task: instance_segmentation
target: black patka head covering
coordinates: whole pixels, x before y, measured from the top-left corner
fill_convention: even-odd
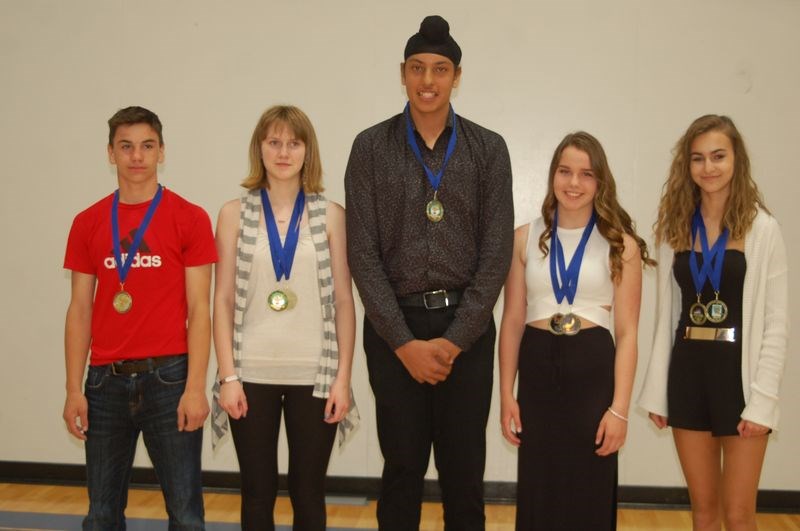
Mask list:
[[[404,60],[412,55],[420,53],[432,53],[445,56],[454,62],[457,67],[460,63],[462,53],[459,46],[450,34],[448,22],[440,16],[436,15],[426,16],[420,26],[419,32],[411,36],[407,42],[404,53]]]

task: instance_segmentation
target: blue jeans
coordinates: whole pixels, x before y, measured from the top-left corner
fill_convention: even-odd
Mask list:
[[[141,431],[149,455],[162,488],[168,514],[170,530],[204,530],[201,470],[202,431],[184,432],[177,431],[177,408],[185,387],[188,368],[188,359],[184,356],[152,371],[129,375],[114,375],[109,366],[90,367],[85,386],[88,408],[89,427],[85,444],[89,501],[89,512],[83,523],[83,530],[126,530],[124,511],[127,503],[127,494],[138,437]]]

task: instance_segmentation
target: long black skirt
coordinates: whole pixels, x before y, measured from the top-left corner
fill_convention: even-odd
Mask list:
[[[617,453],[602,458],[596,455],[595,437],[598,425],[613,399],[615,347],[609,331],[601,327],[586,329],[573,336],[556,336],[547,331],[526,327],[521,343],[519,361],[518,399],[523,430],[518,455],[517,530],[567,530],[571,531],[616,529]]]

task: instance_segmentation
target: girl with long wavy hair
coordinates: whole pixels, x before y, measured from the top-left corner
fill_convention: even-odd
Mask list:
[[[691,499],[694,530],[720,530],[723,522],[728,530],[756,530],[755,514],[757,489],[769,432],[777,427],[779,385],[783,374],[787,335],[787,258],[779,225],[767,210],[750,172],[750,164],[742,137],[729,117],[708,114],[695,120],[675,146],[673,163],[661,197],[655,231],[659,257],[657,319],[652,353],[639,403],[659,429],[670,425]]]
[[[637,360],[637,338],[643,264],[653,265],[644,241],[637,235],[632,220],[618,202],[615,182],[600,142],[585,131],[568,134],[557,147],[550,166],[547,195],[542,206],[542,217],[515,230],[513,262],[505,284],[504,307],[500,336],[501,425],[504,437],[519,449],[518,459],[517,530],[552,529],[616,529],[617,452],[626,439],[630,399]],[[519,378],[517,397],[513,389],[518,374]]]

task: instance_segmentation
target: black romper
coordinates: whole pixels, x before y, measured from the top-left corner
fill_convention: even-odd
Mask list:
[[[686,326],[699,326],[692,323],[689,317],[689,309],[698,300],[689,265],[690,251],[682,251],[675,254],[673,274],[681,290],[682,299],[680,320],[675,335],[670,362],[667,393],[668,397],[668,423],[671,427],[701,431],[711,431],[713,436],[738,435],[737,428],[742,411],[745,407],[741,374],[742,352],[742,298],[744,278],[746,270],[746,260],[743,252],[729,249],[725,252],[719,297],[728,307],[728,316],[722,323],[705,322],[701,327],[724,328],[735,328],[735,342],[691,339],[684,339]],[[714,299],[714,291],[707,280],[702,291],[701,301],[705,304]],[[698,265],[702,265],[702,255],[697,253]]]

